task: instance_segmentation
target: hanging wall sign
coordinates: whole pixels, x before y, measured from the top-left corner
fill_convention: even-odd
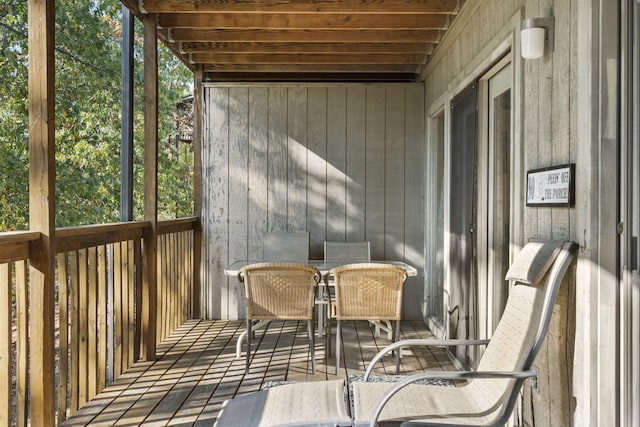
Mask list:
[[[530,170],[527,174],[527,206],[556,206],[573,207],[575,199],[575,185],[574,181],[575,169],[575,164],[569,164],[545,168]]]

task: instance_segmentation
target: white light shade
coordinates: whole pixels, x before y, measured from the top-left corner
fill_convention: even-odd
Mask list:
[[[537,59],[544,56],[545,36],[545,28],[537,27],[532,27],[521,30],[521,54],[524,59]]]

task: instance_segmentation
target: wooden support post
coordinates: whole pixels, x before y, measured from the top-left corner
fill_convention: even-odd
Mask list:
[[[202,121],[203,67],[201,64],[195,72],[194,91],[193,145],[194,159],[194,214],[199,220],[198,225],[194,232],[194,244],[192,306],[192,318],[201,318],[201,274],[202,240],[202,220],[201,216],[202,212]]]
[[[133,221],[133,176],[134,134],[133,118],[134,114],[134,59],[133,55],[134,49],[134,24],[135,18],[128,8],[123,3],[122,8],[122,64],[121,68],[122,88],[121,108],[122,114],[121,127],[121,221]]]
[[[29,100],[29,211],[30,230],[40,232],[40,238],[30,246],[29,290],[30,294],[30,373],[30,417],[32,426],[49,426],[55,419],[55,400],[54,349],[55,275],[55,87],[54,52],[55,0],[29,0],[28,4]]]
[[[143,293],[142,322],[143,336],[142,359],[152,362],[156,357],[157,301],[157,206],[158,134],[158,85],[157,18],[156,14],[144,15],[143,21],[144,31],[144,220],[149,222],[150,226],[144,232],[143,263]]]

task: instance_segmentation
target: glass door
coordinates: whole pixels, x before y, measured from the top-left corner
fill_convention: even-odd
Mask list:
[[[476,177],[477,155],[477,84],[474,82],[454,97],[451,103],[449,185],[450,197],[448,213],[448,225],[447,229],[448,251],[446,257],[448,264],[448,299],[447,310],[449,339],[477,339],[476,298],[476,261],[475,257],[476,235],[476,208],[477,182]],[[462,347],[452,349],[460,362],[469,367],[474,366],[475,349]]]

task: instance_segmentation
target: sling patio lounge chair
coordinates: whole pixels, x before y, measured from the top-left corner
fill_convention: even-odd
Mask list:
[[[351,426],[369,426],[504,425],[512,413],[525,379],[537,377],[533,363],[548,331],[558,290],[578,248],[574,242],[549,241],[527,243],[511,265],[506,278],[513,282],[503,316],[490,340],[405,340],[389,345],[373,358],[365,373],[365,381],[353,382],[351,389]],[[226,401],[215,425],[222,426],[311,426],[348,425],[344,419],[336,420],[347,412],[343,397],[344,392],[340,380],[288,384]],[[402,348],[426,345],[450,346],[461,345],[487,345],[477,369],[472,371],[438,371],[421,373],[406,377],[395,383],[367,381],[375,365],[385,354]],[[469,380],[464,384],[453,387],[423,385],[418,382],[429,379]],[[328,409],[325,417],[318,409],[318,405]],[[292,402],[291,395],[297,396]]]

